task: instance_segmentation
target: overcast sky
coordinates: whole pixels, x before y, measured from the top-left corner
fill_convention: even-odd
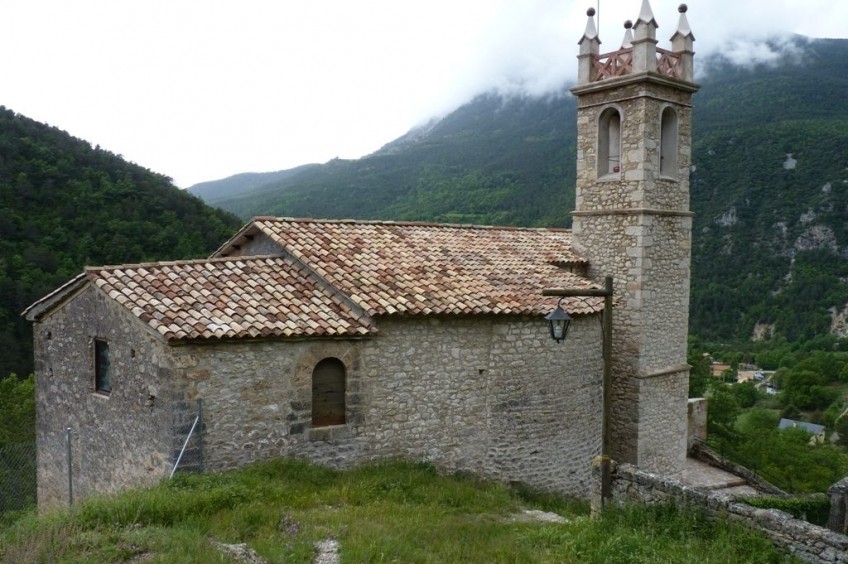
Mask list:
[[[337,157],[356,158],[371,152],[429,118],[450,111],[479,93],[495,88],[512,92],[543,93],[553,91],[576,74],[576,45],[586,25],[586,10],[598,0],[181,0],[1,0],[0,105],[58,127],[171,178],[181,187],[242,172],[278,170]],[[761,41],[769,35],[797,33],[813,37],[845,37],[848,32],[848,0],[690,0],[687,15],[696,40],[697,59],[722,48],[738,60],[767,60],[774,55]],[[625,19],[637,19],[642,0],[600,0],[600,35],[604,52],[619,47]],[[677,27],[679,0],[651,0],[663,47]]]

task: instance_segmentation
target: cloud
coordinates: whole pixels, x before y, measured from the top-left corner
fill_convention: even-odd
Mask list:
[[[767,40],[755,41],[734,40],[728,44],[728,48],[711,54],[707,57],[702,57],[696,67],[696,78],[712,71],[712,63],[716,61],[724,61],[743,68],[750,68],[761,65],[773,66],[784,65],[798,65],[802,63],[807,52],[805,47],[811,39],[797,35],[784,34],[773,36]]]
[[[464,30],[464,38],[449,49],[436,50],[435,57],[443,56],[451,60],[444,65],[452,71],[445,75],[428,77],[432,82],[420,86],[432,92],[427,105],[420,107],[421,119],[449,112],[476,95],[488,91],[496,91],[503,94],[536,96],[563,93],[563,85],[575,81],[577,43],[587,23],[586,8],[598,8],[598,26],[604,52],[619,48],[624,34],[624,20],[637,20],[641,0],[603,0],[566,2],[549,0],[527,0],[522,2],[495,1],[488,3],[475,24]],[[742,2],[726,0],[695,0],[688,3],[687,17],[696,39],[696,73],[705,71],[704,63],[715,56],[739,65],[774,64],[779,61],[798,60],[804,51],[792,34],[808,32],[822,23],[815,18],[799,18],[799,13],[810,14],[826,4],[820,0],[775,2],[768,0]],[[659,46],[668,48],[679,21],[678,0],[652,0],[651,5],[659,27],[658,34]],[[449,34],[441,38],[449,45],[454,38]],[[848,14],[848,6],[837,11]]]
[[[0,19],[13,23],[0,36],[0,52],[5,53],[1,104],[39,120],[49,122],[175,179],[180,186],[240,172],[274,170],[338,157],[355,158],[372,151],[432,116],[444,115],[480,93],[493,90],[514,95],[541,95],[560,92],[575,76],[577,44],[586,24],[586,8],[600,4],[599,27],[603,51],[615,50],[621,43],[624,19],[636,20],[642,0],[385,0],[302,2],[207,0],[200,9],[194,0],[154,0],[132,3],[103,0],[6,0],[0,4]],[[819,0],[690,0],[688,16],[696,40],[696,65],[717,53],[738,64],[779,61],[794,45],[785,39],[793,32],[813,36],[845,36],[848,3]],[[659,28],[660,46],[666,46],[677,25],[679,0],[650,0]]]

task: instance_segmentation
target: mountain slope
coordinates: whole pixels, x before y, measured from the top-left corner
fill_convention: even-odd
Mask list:
[[[695,96],[692,192],[691,205],[694,212],[693,277],[691,328],[698,336],[718,340],[751,338],[755,333],[808,339],[831,331],[835,313],[848,307],[848,199],[848,41],[796,39],[791,50],[774,64],[743,69],[718,59],[709,61],[700,92]],[[354,161],[332,161],[291,178],[217,201],[217,205],[245,217],[261,214],[293,216],[411,219],[494,224],[569,225],[574,198],[575,102],[571,96],[547,99],[509,98],[490,95],[480,97],[450,115],[389,144],[373,155]]]
[[[238,228],[239,220],[228,213],[208,207],[200,200],[174,187],[168,179],[73,137],[58,129],[39,123],[0,106],[0,378],[12,372],[22,375],[32,372],[32,345],[31,324],[20,317],[20,312],[31,303],[79,273],[85,265],[118,263],[206,256]]]
[[[267,215],[415,220],[493,224],[564,225],[570,219],[559,211],[573,208],[573,191],[562,191],[562,178],[574,178],[575,124],[575,104],[570,97],[529,101],[523,98],[504,99],[495,95],[482,96],[431,126],[426,132],[415,131],[367,157],[353,161],[336,159],[319,167],[313,167],[280,181],[239,193],[228,199],[208,200],[243,217]]]
[[[693,253],[692,332],[710,339],[743,339],[777,333],[791,340],[812,338],[832,331],[845,337],[845,330],[834,323],[832,312],[843,310],[848,302],[848,231],[848,104],[848,40],[824,40],[807,43],[799,39],[798,48],[773,65],[748,69],[717,61],[711,67],[695,102],[693,155],[696,168],[692,178],[692,208],[695,212]]]
[[[228,199],[231,194],[251,191],[281,182],[294,180],[301,173],[319,165],[313,164],[307,164],[291,169],[273,172],[259,173],[240,173],[222,180],[199,183],[191,187],[190,192],[211,205],[221,200]]]

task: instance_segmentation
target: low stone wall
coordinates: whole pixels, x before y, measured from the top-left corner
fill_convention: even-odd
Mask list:
[[[828,491],[831,502],[831,508],[828,525],[831,530],[843,533],[848,532],[848,478],[844,478],[830,487]]]
[[[843,535],[795,518],[785,512],[774,509],[761,509],[736,501],[732,496],[686,486],[677,480],[663,476],[642,471],[629,464],[613,465],[611,495],[614,502],[630,502],[653,503],[674,502],[687,504],[703,508],[709,515],[718,515],[763,531],[777,546],[805,562],[818,563],[848,562],[848,536]],[[598,469],[595,482],[600,483]]]

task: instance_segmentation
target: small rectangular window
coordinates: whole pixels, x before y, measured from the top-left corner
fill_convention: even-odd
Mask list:
[[[103,340],[97,339],[94,341],[95,367],[95,391],[106,394],[111,392],[109,347],[107,342]]]
[[[337,358],[326,358],[319,362],[313,370],[312,385],[312,423],[314,427],[337,425],[345,424],[345,388],[346,372],[344,364]]]

